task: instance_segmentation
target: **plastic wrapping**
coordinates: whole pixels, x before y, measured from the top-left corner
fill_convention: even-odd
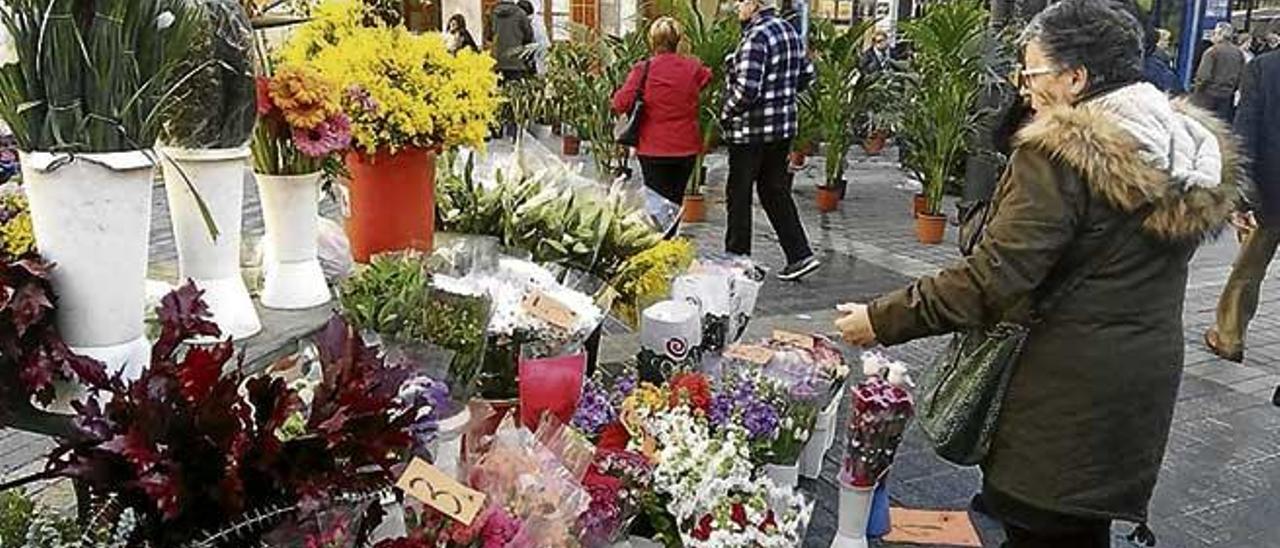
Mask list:
[[[186,78],[176,91],[180,97],[169,110],[163,140],[166,146],[188,149],[226,149],[243,147],[250,142],[256,118],[255,52],[253,30],[248,16],[239,0],[186,0],[200,9],[200,19],[186,59],[179,67],[178,74]]]
[[[336,283],[349,277],[354,270],[355,264],[351,254],[350,244],[345,231],[339,224],[329,219],[321,217],[318,221],[317,254],[326,279],[331,283]]]

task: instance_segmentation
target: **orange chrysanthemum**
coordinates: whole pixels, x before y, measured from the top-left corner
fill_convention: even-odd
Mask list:
[[[300,67],[288,67],[280,69],[270,83],[270,96],[276,106],[280,108],[290,126],[302,129],[313,129],[323,123],[337,112],[336,92],[333,87],[313,70]]]

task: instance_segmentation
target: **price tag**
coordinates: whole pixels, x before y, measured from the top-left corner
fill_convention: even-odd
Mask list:
[[[774,330],[772,338],[776,341],[786,344],[809,350],[813,349],[815,345],[812,335],[804,335],[788,331],[780,330]]]
[[[470,526],[473,521],[484,505],[486,498],[485,494],[474,490],[449,477],[437,468],[421,459],[414,458],[396,484],[404,492],[466,526]]]
[[[772,358],[774,354],[773,350],[759,345],[733,344],[726,349],[723,355],[727,358],[738,359],[759,365],[766,365]]]
[[[557,327],[568,330],[573,328],[577,323],[577,313],[554,298],[539,291],[535,291],[524,300],[522,304],[525,310],[535,317],[547,322]]]

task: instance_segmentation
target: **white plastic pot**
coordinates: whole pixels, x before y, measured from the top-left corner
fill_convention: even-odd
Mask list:
[[[432,454],[434,458],[434,465],[445,474],[450,477],[461,480],[459,471],[460,467],[462,448],[462,435],[471,418],[470,408],[464,407],[461,411],[451,417],[438,421],[437,439],[432,444]]]
[[[136,379],[149,362],[150,347],[144,332],[145,295],[154,166],[149,152],[136,151],[119,153],[70,155],[38,152],[21,153],[21,162],[37,245],[44,258],[55,264],[51,279],[58,298],[58,328],[72,350],[104,362],[110,375],[123,371],[126,379]]]
[[[799,469],[798,464],[786,465],[766,464],[763,466],[765,475],[773,481],[778,487],[788,487],[794,489],[798,487]]]
[[[263,306],[274,309],[295,310],[313,308],[329,302],[331,295],[317,256],[318,208],[320,173],[299,176],[286,176],[256,175],[266,230],[266,246],[264,265],[264,285],[261,297]]]
[[[832,548],[869,548],[866,533],[875,487],[865,488],[842,485],[840,487],[838,514],[838,529],[831,545]]]
[[[257,334],[262,328],[258,315],[240,272],[240,258],[245,172],[250,154],[248,148],[197,150],[165,148],[162,152],[162,162],[170,213],[179,257],[179,284],[192,280],[204,293],[203,297],[223,335],[239,340]],[[207,206],[219,234],[215,240],[202,216],[192,186]]]
[[[802,451],[800,458],[800,475],[807,478],[816,479],[820,477],[824,456],[834,443],[835,433],[835,423],[841,397],[836,397],[816,418],[813,432]]]

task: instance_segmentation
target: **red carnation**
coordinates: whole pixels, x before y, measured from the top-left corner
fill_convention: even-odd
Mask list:
[[[619,450],[625,450],[630,438],[630,436],[626,429],[618,422],[614,422],[607,425],[601,430],[600,439],[597,444],[597,448],[602,450],[606,449]]]
[[[703,541],[709,540],[712,530],[712,516],[708,514],[702,517],[699,521],[696,528],[690,533],[695,539]]]
[[[748,521],[745,509],[742,503],[733,503],[731,510],[731,520],[739,526],[739,527],[744,528],[748,525]]]
[[[711,399],[710,385],[705,375],[698,373],[682,373],[674,376],[669,383],[670,389],[670,405],[675,406],[687,404],[695,410],[706,412],[710,409]]]

